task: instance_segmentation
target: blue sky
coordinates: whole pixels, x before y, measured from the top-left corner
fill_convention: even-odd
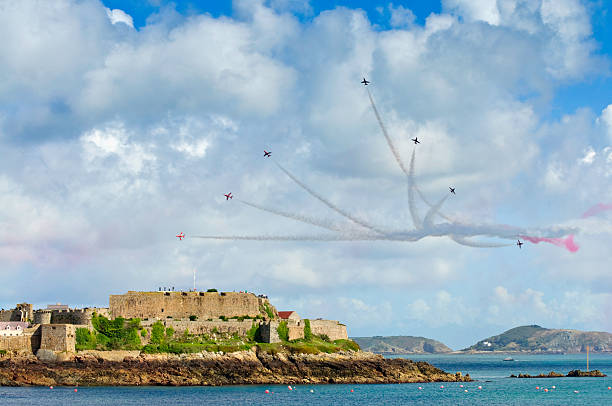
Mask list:
[[[200,2],[62,0],[42,4],[31,1],[12,3],[0,17],[0,59],[0,155],[0,271],[6,285],[0,308],[28,300],[39,306],[60,301],[74,306],[107,305],[109,294],[168,286],[190,288],[195,267],[200,289],[246,290],[268,294],[280,310],[297,310],[302,316],[339,319],[347,324],[351,335],[412,335],[432,337],[458,349],[519,324],[612,331],[612,298],[608,248],[612,240],[610,211],[580,218],[590,206],[612,203],[612,100],[610,23],[607,3],[574,0],[542,1],[445,0],[441,2],[270,1]],[[264,149],[272,150],[275,160],[337,207],[385,230],[414,231],[403,175],[382,134],[360,78],[367,75],[373,97],[403,164],[407,166],[414,146],[409,139],[418,136],[414,179],[425,197],[436,202],[454,185],[458,193],[445,201],[441,211],[450,219],[471,229],[488,223],[522,227],[542,236],[565,236],[571,227],[580,250],[573,252],[545,243],[497,248],[470,248],[445,237],[427,237],[415,242],[211,241],[188,238],[193,235],[310,235],[328,231],[243,204],[249,202],[273,210],[311,217],[341,230],[342,235],[363,235],[363,229],[330,210],[261,156]],[[429,207],[419,199],[415,208],[423,218]],[[487,244],[500,239],[479,236],[471,241]],[[180,243],[173,236],[182,230],[189,237]],[[495,226],[493,234],[502,235],[507,226]],[[222,196],[230,191],[238,198],[228,202]]]

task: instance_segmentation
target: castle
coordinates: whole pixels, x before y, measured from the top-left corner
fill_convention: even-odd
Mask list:
[[[85,328],[93,330],[92,319],[94,313],[109,318],[140,319],[142,327],[149,330],[158,321],[180,333],[187,331],[196,335],[218,333],[245,336],[255,323],[259,324],[260,335],[263,342],[281,342],[276,329],[282,322],[286,323],[289,333],[289,340],[304,338],[305,322],[294,312],[279,312],[270,303],[267,296],[244,292],[219,292],[212,290],[207,292],[189,291],[159,291],[150,292],[132,291],[118,295],[109,295],[109,308],[96,308],[70,309],[63,306],[50,306],[46,309],[34,310],[32,304],[20,303],[13,309],[0,311],[0,323],[5,326],[8,334],[0,335],[0,350],[33,353],[42,358],[61,352],[75,353],[76,328]],[[328,336],[330,340],[348,339],[345,325],[333,320],[308,320],[312,334]]]

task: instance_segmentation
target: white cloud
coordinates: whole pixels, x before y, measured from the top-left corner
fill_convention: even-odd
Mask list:
[[[133,20],[130,15],[119,9],[112,9],[106,8],[106,12],[108,17],[112,24],[122,23],[134,29]]]
[[[125,171],[133,174],[137,174],[143,170],[146,164],[150,164],[156,160],[155,155],[144,146],[138,143],[130,142],[128,133],[122,123],[110,123],[101,129],[95,128],[87,132],[81,136],[81,142],[84,152],[84,157],[87,163],[91,165],[99,161],[104,161],[103,167],[106,167],[107,162],[103,159],[110,156],[114,156],[118,157],[120,161],[116,168],[120,171]],[[92,170],[91,166],[86,169]]]
[[[427,16],[425,27],[415,24],[409,8],[392,6],[392,31],[375,26],[363,11],[338,7],[302,21],[288,11],[310,14],[308,1],[236,2],[233,17],[183,16],[167,7],[138,30],[125,28],[129,17],[114,9],[115,27],[100,2],[59,0],[53,2],[11,1],[0,16],[0,78],[0,145],[2,257],[8,283],[15,285],[13,296],[3,296],[9,305],[28,284],[13,275],[36,272],[39,300],[47,301],[45,286],[80,303],[90,299],[83,287],[96,281],[103,305],[107,293],[170,284],[191,286],[190,270],[196,266],[202,287],[259,290],[313,317],[332,317],[366,328],[377,325],[377,313],[389,334],[402,322],[443,328],[483,323],[499,327],[489,314],[512,320],[512,305],[524,301],[523,313],[570,323],[573,319],[554,319],[552,296],[563,282],[571,281],[590,304],[606,304],[598,290],[610,286],[608,249],[610,234],[606,214],[580,222],[579,253],[567,256],[556,247],[524,246],[519,260],[507,261],[507,250],[471,250],[444,239],[426,239],[415,244],[385,243],[296,243],[175,241],[174,234],[271,235],[315,234],[321,230],[222,198],[230,190],[240,199],[337,223],[344,221],[285,177],[272,162],[276,159],[335,204],[389,229],[412,227],[406,207],[405,181],[382,138],[359,78],[367,76],[381,115],[405,160],[413,151],[412,137],[418,136],[416,178],[423,191],[434,200],[456,185],[458,193],[445,203],[444,211],[462,219],[526,225],[562,221],[575,217],[596,202],[611,202],[612,151],[609,147],[612,107],[605,108],[599,119],[583,108],[552,123],[544,113],[563,81],[601,72],[594,51],[587,7],[565,0],[555,10],[549,2],[504,0],[480,3],[448,0],[441,13]],[[534,285],[499,285],[499,276],[513,275]],[[588,324],[589,304],[575,322],[604,327],[601,317]],[[273,151],[273,159],[263,159],[263,149]],[[572,292],[558,304],[570,306]],[[530,260],[542,269],[534,277]],[[55,286],[57,279],[72,285]]]

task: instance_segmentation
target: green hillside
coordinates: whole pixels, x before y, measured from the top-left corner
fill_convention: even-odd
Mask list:
[[[375,336],[373,337],[352,337],[351,339],[358,343],[362,350],[376,353],[387,354],[403,354],[426,353],[443,353],[452,351],[449,347],[438,341],[422,337],[404,336]]]
[[[553,352],[568,353],[585,352],[587,344],[592,352],[612,352],[612,334],[605,332],[585,332],[576,330],[556,329],[549,329],[534,325],[513,328],[498,335],[487,338],[461,351],[513,351],[536,352]]]

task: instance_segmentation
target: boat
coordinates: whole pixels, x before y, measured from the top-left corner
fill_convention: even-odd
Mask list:
[[[511,357],[507,357],[502,360],[504,361],[516,361]]]

